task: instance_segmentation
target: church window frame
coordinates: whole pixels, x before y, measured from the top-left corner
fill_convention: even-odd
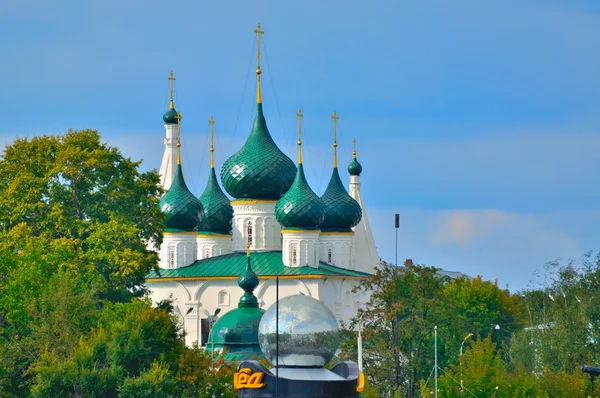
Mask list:
[[[247,244],[251,246],[252,246],[253,242],[253,228],[252,221],[248,221],[246,225],[247,240]]]
[[[176,267],[176,249],[174,245],[169,245],[168,248],[167,260],[168,262],[168,268],[172,269]]]
[[[218,292],[217,297],[217,302],[219,306],[229,306],[230,304],[230,296],[229,292],[225,290],[222,290]]]
[[[209,258],[212,256],[211,249],[211,247],[209,246],[205,246],[203,249],[203,257],[204,259]]]
[[[329,264],[332,264],[332,249],[330,248],[328,248],[328,251],[327,256],[328,260],[327,260]]]
[[[291,255],[292,259],[291,262],[293,266],[297,266],[298,264],[298,256],[297,249],[296,245],[292,245],[292,251]]]

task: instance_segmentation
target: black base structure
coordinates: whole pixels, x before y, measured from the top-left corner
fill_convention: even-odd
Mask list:
[[[239,398],[254,398],[258,397],[265,398],[271,397],[290,398],[350,398],[359,397],[357,390],[360,372],[357,364],[353,362],[342,362],[330,370],[319,368],[278,368],[279,380],[276,379],[275,370],[269,370],[257,361],[249,360],[241,363],[235,376],[234,385]]]

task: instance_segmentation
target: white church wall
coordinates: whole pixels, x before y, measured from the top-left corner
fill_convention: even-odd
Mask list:
[[[319,258],[319,230],[282,230],[283,241],[282,252],[282,260],[285,265],[291,267],[300,267],[308,265],[314,268],[318,268]]]
[[[252,251],[264,251],[281,250],[282,246],[281,229],[280,225],[276,220],[274,214],[274,208],[277,201],[261,200],[254,201],[235,201],[231,202],[234,211],[232,237],[232,251],[245,251],[249,242]]]
[[[183,232],[171,233],[165,232],[163,238],[163,242],[160,249],[160,258],[159,267],[166,269],[171,269],[178,268],[192,264],[196,259],[196,232]]]
[[[197,253],[196,258],[199,260],[221,255],[231,253],[232,239],[231,235],[223,234],[205,234],[199,233],[196,240],[197,246]]]
[[[354,232],[322,232],[319,236],[319,251],[320,261],[337,266],[338,267],[349,269],[354,269],[355,262],[354,259]]]
[[[165,190],[165,191],[169,189],[171,185],[176,172],[177,162],[177,124],[165,124],[166,136],[164,140],[165,150],[159,172],[161,185]]]

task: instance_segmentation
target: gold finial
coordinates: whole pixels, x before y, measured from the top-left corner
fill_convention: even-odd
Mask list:
[[[175,117],[177,120],[178,130],[177,141],[178,155],[177,164],[180,165],[181,163],[180,146],[181,148],[181,135],[180,126],[181,120],[182,118],[180,113],[178,111]]]
[[[210,149],[211,155],[210,166],[213,170],[214,168],[214,156],[213,133],[213,127],[216,122],[215,121],[212,115],[209,120],[210,130]]]
[[[247,257],[250,257],[250,244],[247,244],[246,246],[247,252],[246,250]]]
[[[356,149],[356,138],[354,138],[353,141],[354,147],[353,152],[353,156],[355,160],[356,158],[356,154],[357,156]]]
[[[301,137],[301,119],[304,115],[302,113],[301,109],[298,109],[298,113],[296,115],[298,118],[298,143],[297,141],[298,147],[298,164],[302,164],[302,152],[301,148],[302,144]]]
[[[337,142],[336,137],[337,133],[336,128],[337,130],[337,121],[339,118],[336,113],[335,110],[333,114],[331,117],[333,119],[334,123],[334,141],[333,145],[334,149],[334,168],[337,168]]]
[[[173,71],[171,70],[169,78],[168,78],[170,82],[170,109],[174,109],[173,94],[173,82],[177,79],[175,79]]]
[[[260,35],[265,33],[261,29],[261,27],[260,22],[257,27],[258,28],[253,31],[257,34],[257,40],[258,44],[257,49],[258,49],[257,58],[257,67],[256,71],[257,77],[257,104],[261,104],[262,102],[261,89],[261,82],[260,77],[262,72],[260,66],[260,43],[261,45]]]

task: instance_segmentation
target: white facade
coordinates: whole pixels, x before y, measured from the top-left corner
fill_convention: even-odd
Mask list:
[[[369,273],[374,273],[376,268],[380,265],[380,260],[374,240],[367,215],[367,212],[361,194],[360,176],[350,176],[350,188],[349,193],[360,205],[362,212],[362,218],[358,225],[354,227],[355,237],[355,243],[354,248],[356,254],[355,263],[357,266],[356,270]]]
[[[284,265],[291,267],[298,267],[309,266],[317,269],[319,262],[319,230],[285,230],[281,230],[283,239],[282,258]]]
[[[169,269],[178,268],[193,264],[196,260],[197,245],[196,240],[197,232],[178,232],[176,233],[164,232],[163,242],[160,248],[160,268]]]
[[[166,136],[164,140],[165,149],[159,172],[161,185],[165,191],[168,190],[171,185],[177,169],[177,149],[178,127],[176,124],[165,124]]]
[[[354,232],[321,232],[319,237],[320,251],[320,261],[339,267],[353,270],[355,269],[354,246],[355,235]]]
[[[196,258],[199,260],[231,253],[232,251],[232,236],[228,234],[213,234],[215,233],[208,234],[199,232],[196,239],[197,245],[197,254]]]
[[[237,280],[218,280],[163,281],[150,283],[149,287],[152,292],[152,301],[157,302],[171,298],[186,330],[186,344],[191,345],[196,343],[210,346],[210,342],[206,341],[208,334],[208,320],[203,310],[213,314],[217,308],[221,309],[219,317],[228,311],[237,308],[238,302],[244,292],[237,284]],[[291,278],[282,276],[279,282],[279,298],[301,293],[322,300],[331,310],[339,321],[348,323],[355,314],[360,305],[368,300],[366,296],[352,293],[352,288],[361,281],[349,279],[330,278],[314,279]],[[269,278],[260,278],[260,282],[254,293],[258,299],[260,308],[266,309],[275,302],[276,294],[276,278]],[[191,307],[191,312],[186,314]]]
[[[281,226],[277,221],[275,217],[274,210],[277,201],[273,200],[240,200],[231,202],[234,211],[232,227],[232,233],[233,237],[232,246],[232,251],[245,251],[248,243],[252,251],[273,251],[282,249]]]

